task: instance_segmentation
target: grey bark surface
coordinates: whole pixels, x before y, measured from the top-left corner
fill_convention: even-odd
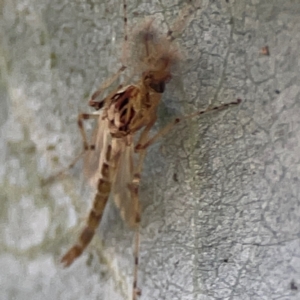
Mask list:
[[[179,83],[169,85],[161,106],[155,132],[175,116],[189,113],[210,105],[242,98],[241,106],[192,120],[179,126],[149,151],[145,164],[140,192],[142,214],[140,270],[138,284],[142,291],[141,299],[216,300],[300,299],[300,201],[299,192],[300,164],[299,160],[300,120],[300,5],[297,1],[229,0],[210,1],[206,0],[195,14],[178,41],[185,56]],[[99,84],[120,67],[123,26],[122,1],[2,0],[1,5],[1,26],[0,63],[1,72],[0,133],[0,237],[0,299],[130,299],[133,266],[132,247],[133,234],[122,221],[112,203],[108,206],[98,234],[86,252],[69,269],[62,269],[59,260],[64,251],[74,243],[94,196],[84,180],[80,162],[64,179],[47,186],[41,186],[41,180],[65,167],[81,149],[82,144],[76,122],[78,113],[88,111],[86,100]],[[148,14],[161,21],[165,30],[182,8],[183,3],[175,1],[128,1],[128,18],[130,26],[137,24]],[[271,56],[260,55],[260,49],[267,45]]]

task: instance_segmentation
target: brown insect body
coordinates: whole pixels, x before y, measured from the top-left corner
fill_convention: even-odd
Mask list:
[[[139,129],[145,128],[137,145],[140,145],[144,141],[148,140],[148,132],[156,120],[156,111],[166,84],[171,78],[170,68],[175,60],[175,56],[170,53],[162,50],[162,42],[156,38],[154,45],[154,40],[147,38],[145,44],[147,55],[146,62],[149,66],[148,70],[142,74],[142,79],[135,85],[129,85],[120,89],[110,97],[100,101],[104,103],[101,113],[96,113],[98,116],[98,133],[96,134],[95,149],[87,155],[86,164],[90,166],[89,170],[94,169],[93,176],[89,175],[90,180],[97,190],[86,224],[77,242],[63,257],[61,261],[66,266],[71,265],[75,259],[81,255],[84,250],[91,241],[101,220],[104,209],[109,197],[112,188],[115,189],[114,196],[116,205],[120,207],[122,216],[130,226],[135,226],[139,221],[139,205],[133,199],[131,207],[127,202],[124,206],[124,192],[128,194],[127,198],[137,199],[134,194],[138,192],[131,183],[134,181],[134,176],[140,178],[140,172],[133,174],[134,164],[132,157],[135,149],[134,140],[134,136]],[[117,169],[124,164],[130,166],[126,172]],[[124,182],[121,188],[113,186],[120,184],[120,181]],[[83,119],[91,118],[88,114],[84,114]],[[154,37],[153,32],[153,28],[151,28],[151,37]],[[144,32],[144,35],[149,37],[150,33]],[[97,108],[96,102],[93,102],[93,106]],[[127,162],[119,163],[126,158]],[[124,175],[127,180],[119,177]],[[82,126],[81,121],[78,126]],[[137,169],[141,169],[140,165]]]
[[[136,44],[141,45],[133,51],[137,64],[133,68],[133,75],[137,75],[139,79],[133,84],[122,86],[111,92],[102,100],[98,100],[103,90],[107,88],[117,80],[126,67],[122,66],[115,75],[105,81],[101,87],[94,93],[89,101],[89,105],[96,110],[93,114],[79,114],[78,119],[78,124],[83,140],[84,147],[85,173],[96,190],[96,194],[84,228],[75,245],[62,257],[61,262],[66,266],[71,265],[82,253],[91,241],[101,220],[105,206],[111,193],[116,205],[119,209],[122,217],[128,225],[135,228],[134,267],[134,274],[132,299],[135,300],[141,291],[137,288],[137,276],[139,260],[139,239],[140,207],[138,193],[143,162],[148,147],[170,131],[177,123],[208,112],[225,108],[231,105],[239,104],[242,100],[238,100],[202,110],[181,118],[176,118],[157,133],[149,138],[149,133],[157,118],[157,109],[166,85],[172,78],[173,68],[181,58],[179,52],[174,44],[172,35],[174,31],[169,31],[167,36],[162,36],[153,26],[154,20],[146,21],[144,27],[136,32],[135,37]],[[95,128],[91,145],[88,141],[83,125],[83,121],[88,119],[96,119],[98,123]],[[126,18],[126,4],[123,0],[125,31],[125,42],[127,41]],[[178,22],[177,30],[182,28],[182,17]],[[186,9],[185,18],[190,15],[189,10]],[[69,166],[74,166],[75,161]],[[136,136],[140,130],[140,136]]]

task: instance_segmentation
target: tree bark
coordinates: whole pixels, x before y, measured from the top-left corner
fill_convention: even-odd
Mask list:
[[[300,235],[299,176],[300,106],[299,91],[300,4],[295,1],[231,0],[203,1],[200,9],[196,10],[177,41],[184,57],[163,97],[155,132],[174,117],[187,114],[208,106],[241,98],[242,102],[239,106],[197,118],[180,125],[165,138],[150,149],[145,163],[140,193],[142,214],[140,269],[138,285],[142,292],[141,299],[194,300],[299,299],[300,279]],[[121,66],[123,35],[123,20],[122,1],[2,0],[1,5],[0,66],[1,70],[0,149],[1,242],[0,265],[0,299],[130,299],[133,267],[133,233],[122,221],[112,202],[108,207],[96,238],[86,252],[69,269],[62,269],[59,260],[64,251],[74,243],[94,195],[83,178],[82,164],[77,164],[65,177],[45,186],[40,182],[65,166],[81,151],[82,143],[76,123],[78,112],[88,112],[87,99],[103,81]],[[184,3],[175,1],[128,1],[128,32],[151,14],[165,33],[182,10]],[[135,53],[131,52],[127,65],[133,62]],[[267,46],[269,54],[261,50]]]

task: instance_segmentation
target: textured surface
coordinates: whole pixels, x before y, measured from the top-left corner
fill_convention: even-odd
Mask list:
[[[239,98],[243,99],[241,106],[191,121],[179,127],[150,151],[145,164],[141,190],[143,209],[141,240],[141,264],[139,285],[142,289],[142,299],[203,300],[226,299],[300,299],[300,250],[299,231],[300,213],[299,184],[300,100],[299,91],[300,6],[296,1],[220,0],[204,2],[179,40],[186,57],[177,85],[170,85],[159,114],[158,129],[175,115],[187,113],[206,106]],[[1,199],[0,228],[0,299],[129,299],[133,267],[131,249],[132,234],[121,221],[116,210],[110,205],[98,235],[87,252],[70,269],[62,270],[58,263],[61,255],[73,242],[93,196],[81,176],[81,165],[76,166],[65,179],[45,187],[41,187],[40,180],[67,165],[80,150],[81,142],[76,122],[78,112],[87,110],[86,99],[99,83],[120,66],[120,45],[122,41],[122,11],[121,1],[78,0],[74,1],[2,0],[1,5],[0,92],[0,195]],[[128,18],[130,24],[137,23],[147,14],[169,23],[183,5],[174,6],[174,1],[129,1]],[[260,48],[269,45],[270,56],[260,55]]]

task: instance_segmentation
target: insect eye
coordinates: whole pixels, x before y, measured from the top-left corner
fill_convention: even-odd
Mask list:
[[[152,72],[148,72],[144,74],[144,83],[148,86],[153,90],[158,93],[163,93],[165,89],[165,79],[162,79],[158,80],[154,78],[154,74]]]
[[[154,82],[150,82],[149,86],[156,92],[159,93],[163,93],[165,89],[165,82],[163,81],[159,81],[155,82],[154,80]]]

